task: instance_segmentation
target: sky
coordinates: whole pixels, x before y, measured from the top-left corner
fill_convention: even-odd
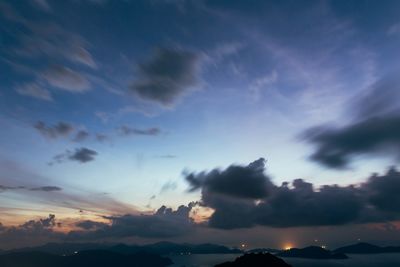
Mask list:
[[[400,59],[400,1],[308,1],[131,0],[0,0],[0,249],[36,245],[48,242],[111,242],[150,243],[163,240],[198,243],[211,242],[234,246],[244,243],[249,247],[281,247],[315,244],[333,246],[364,240],[385,244],[400,243],[400,196],[400,174],[396,169],[400,156]]]

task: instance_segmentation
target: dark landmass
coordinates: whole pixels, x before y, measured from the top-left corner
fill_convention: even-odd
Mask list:
[[[321,259],[345,259],[349,258],[344,254],[339,252],[332,252],[318,246],[311,246],[304,248],[300,249],[298,248],[294,248],[287,250],[281,252],[277,254],[277,256],[284,257],[295,257],[300,258]]]
[[[100,250],[114,252],[122,254],[131,254],[141,252],[163,255],[170,254],[224,254],[243,253],[243,251],[236,249],[232,249],[224,246],[212,244],[201,244],[197,245],[191,244],[179,244],[168,242],[153,243],[155,244],[143,245],[109,244],[91,243],[50,243],[37,247],[30,247],[13,250],[8,252],[32,252],[30,251],[42,252],[59,255],[70,255],[76,252],[91,250]]]
[[[271,253],[275,254],[283,251],[279,249],[267,248],[254,248],[256,249],[247,250],[246,253]]]
[[[18,252],[5,254],[0,256],[0,267],[7,267],[72,267],[70,266],[79,267],[95,266],[98,267],[107,267],[111,266],[116,267],[166,267],[174,263],[168,258],[148,253],[138,253],[129,255],[116,253],[115,252],[100,250],[92,250],[90,251],[84,251],[68,256],[64,256],[40,252]]]
[[[400,246],[392,246],[382,247],[363,242],[347,246],[341,247],[333,251],[338,253],[359,254],[368,254],[389,253],[400,253]]]
[[[231,262],[227,262],[215,265],[214,267],[292,267],[281,259],[269,253],[256,253],[258,254],[253,253],[249,253],[239,257],[234,260],[236,261]]]
[[[112,246],[111,244],[93,243],[48,243],[42,246],[34,247],[26,247],[7,251],[8,253],[31,252],[40,252],[58,255],[70,255],[76,253],[74,252],[89,250],[108,250]]]
[[[243,253],[243,251],[239,249],[232,249],[221,245],[211,244],[201,244],[197,245],[189,244],[177,244],[169,242],[161,242],[153,244],[144,246],[141,247],[147,251],[160,254],[201,254],[234,254]]]

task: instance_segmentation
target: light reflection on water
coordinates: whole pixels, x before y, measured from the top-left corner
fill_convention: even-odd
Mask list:
[[[295,267],[400,267],[400,254],[383,254],[361,255],[347,255],[351,258],[343,260],[317,260],[293,258],[284,258],[285,261]],[[212,267],[216,264],[233,260],[240,255],[236,254],[217,254],[195,255],[181,255],[169,256],[175,264],[170,267]]]

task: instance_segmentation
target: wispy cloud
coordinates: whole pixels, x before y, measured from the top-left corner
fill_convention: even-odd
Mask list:
[[[121,135],[127,136],[132,135],[139,135],[156,136],[160,134],[162,130],[156,127],[155,127],[144,129],[134,128],[124,125],[118,128],[118,129]]]
[[[157,155],[154,157],[158,158],[171,159],[177,158],[177,155],[169,154],[166,154],[162,155]]]
[[[55,138],[68,136],[70,134],[74,131],[74,127],[70,124],[66,122],[60,122],[52,126],[49,126],[44,123],[45,122],[39,121],[38,122],[34,124],[34,128],[38,130],[42,135],[48,138]]]
[[[81,131],[78,131],[73,139],[73,141],[80,142],[85,141],[90,135],[87,131],[83,130],[79,130]]]
[[[55,186],[43,186],[39,187],[35,187],[30,189],[32,191],[37,191],[50,192],[61,191],[62,189],[62,188]]]
[[[18,94],[25,96],[27,96],[42,100],[49,101],[53,101],[53,99],[50,92],[46,89],[39,85],[35,83],[26,83],[28,84],[21,85],[16,87],[15,89]]]
[[[252,93],[255,100],[259,100],[260,98],[260,94],[265,90],[274,85],[278,80],[278,73],[276,70],[272,70],[271,72],[261,77],[256,79],[250,84],[249,89],[251,93]]]
[[[392,25],[388,28],[387,33],[389,35],[396,35],[400,33],[400,23],[397,23]]]
[[[40,74],[40,78],[44,79],[48,84],[57,88],[71,92],[80,93],[85,92],[91,89],[89,81],[81,74],[67,67],[59,65],[55,65],[50,67],[45,71]]]
[[[84,147],[80,148],[78,148],[73,151],[67,150],[64,152],[53,157],[52,161],[48,165],[52,165],[55,163],[62,163],[66,161],[76,161],[80,163],[86,163],[95,160],[95,158],[98,154],[99,153],[95,151]]]
[[[48,0],[31,0],[36,6],[45,11],[51,11],[51,8],[48,2],[46,1]]]

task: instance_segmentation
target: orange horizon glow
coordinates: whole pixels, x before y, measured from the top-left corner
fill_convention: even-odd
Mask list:
[[[293,248],[294,247],[292,243],[287,243],[283,245],[283,249],[285,250],[289,250]]]

